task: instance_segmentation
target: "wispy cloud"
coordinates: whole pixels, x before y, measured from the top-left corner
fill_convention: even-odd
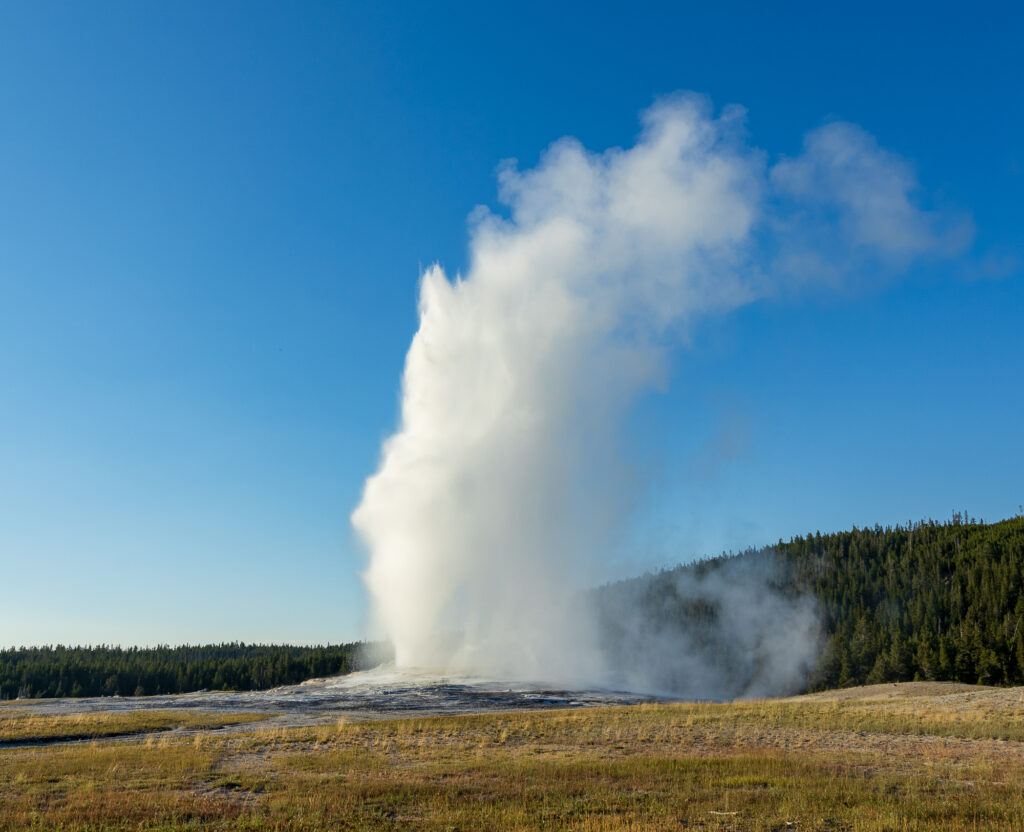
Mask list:
[[[854,272],[849,266],[871,259],[886,266],[902,267],[918,257],[949,257],[961,254],[969,247],[975,230],[969,215],[921,208],[918,201],[922,190],[911,166],[905,159],[879,146],[874,137],[856,124],[835,121],[807,133],[800,156],[780,161],[770,169],[770,181],[778,201],[776,208],[780,222],[776,226],[783,270],[804,271],[815,268],[834,277],[836,269]]]

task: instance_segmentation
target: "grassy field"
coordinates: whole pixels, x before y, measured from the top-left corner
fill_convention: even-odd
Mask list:
[[[307,830],[377,829],[444,830],[872,830],[1024,829],[1024,702],[1021,690],[899,685],[788,700],[712,705],[662,705],[334,724],[300,728],[152,735],[140,740],[0,750],[0,829]],[[12,711],[5,719],[29,718]]]
[[[210,729],[265,720],[266,714],[223,713],[191,710],[143,710],[72,714],[60,716],[46,716],[34,714],[30,709],[0,708],[0,746],[16,743],[37,742],[41,743],[87,739],[96,739],[164,731],[175,728]]]

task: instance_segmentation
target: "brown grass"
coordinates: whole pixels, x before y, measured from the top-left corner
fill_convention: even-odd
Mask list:
[[[186,710],[143,710],[70,714],[58,716],[35,714],[28,710],[6,709],[0,712],[0,744],[59,741],[100,738],[162,731],[174,728],[208,729],[265,720],[267,715]]]
[[[387,829],[434,830],[864,830],[1024,829],[1024,743],[1020,742],[1021,710],[1013,698],[993,699],[976,708],[969,693],[893,699],[793,700],[710,705],[666,705],[348,723],[225,734],[200,733],[181,739],[166,735],[139,741],[0,751],[0,829],[293,830]]]

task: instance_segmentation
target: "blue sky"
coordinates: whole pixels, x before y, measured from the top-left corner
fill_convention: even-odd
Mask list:
[[[1023,337],[1024,71],[1021,12],[1009,4],[970,7],[792,4],[782,11],[759,4],[515,4],[11,4],[0,9],[0,582],[0,644],[346,640],[362,636],[367,604],[358,573],[364,564],[347,519],[395,421],[402,359],[413,335],[419,270],[437,260],[452,274],[465,266],[466,218],[477,204],[495,204],[497,164],[510,156],[529,168],[552,140],[571,134],[592,150],[633,143],[640,113],[659,96],[686,89],[747,108],[750,139],[773,159],[798,154],[804,132],[838,118],[858,124],[915,167],[923,206],[970,213],[977,229],[972,249],[957,259],[921,262],[898,279],[866,280],[858,291],[817,289],[704,320],[674,357],[669,389],[641,400],[630,421],[631,442],[649,481],[617,566],[620,574],[807,532],[948,516],[956,508],[992,520],[1015,514],[1024,499]]]

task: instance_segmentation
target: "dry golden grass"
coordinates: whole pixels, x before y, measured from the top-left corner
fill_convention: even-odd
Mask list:
[[[179,740],[167,734],[138,741],[0,751],[0,831],[29,828],[45,830],[338,830],[342,829],[479,830],[864,830],[1024,829],[1024,743],[1020,742],[1021,708],[1012,697],[994,698],[975,710],[970,693],[882,700],[790,700],[711,705],[668,705],[397,720],[225,733],[200,733]]]
[[[266,714],[254,714],[187,710],[142,710],[115,712],[101,712],[60,715],[37,715],[28,710],[6,709],[0,712],[0,744],[88,739],[155,732],[176,728],[214,728],[266,719]]]

